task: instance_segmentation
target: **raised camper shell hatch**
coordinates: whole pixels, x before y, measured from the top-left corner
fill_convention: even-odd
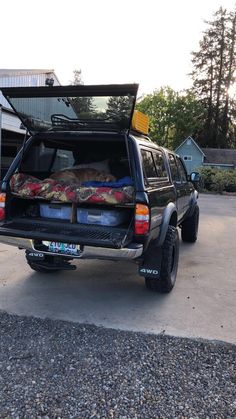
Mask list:
[[[132,127],[132,120],[138,87],[135,83],[134,85],[84,86],[65,86],[26,88],[3,88],[3,93],[21,120],[23,124],[32,134],[43,133],[29,140],[29,145],[45,139],[49,148],[54,138],[63,149],[71,146],[72,137],[89,146],[89,138],[94,137],[96,143],[100,144],[100,139],[109,141],[109,147],[114,151],[112,140],[124,143],[124,149],[127,154],[127,133]],[[102,215],[109,218],[109,225],[101,218],[98,223],[91,223],[91,218],[87,216],[88,225],[80,220],[78,212],[76,221],[75,205],[73,203],[73,216],[66,217],[62,214],[61,220],[53,221],[51,217],[52,212],[48,213],[45,218],[37,213],[38,205],[35,193],[33,197],[36,204],[36,216],[30,214],[31,196],[26,196],[24,186],[22,196],[18,190],[14,190],[14,216],[11,225],[7,224],[6,234],[16,235],[17,230],[24,239],[29,238],[41,243],[42,240],[64,243],[80,244],[82,246],[95,246],[119,249],[130,244],[133,238],[133,230],[132,225],[134,217],[134,186],[123,186],[129,189],[129,194],[124,199],[122,193],[127,191],[118,191],[118,198],[110,200],[112,194],[109,191],[109,201],[102,196],[101,203],[106,211]],[[45,200],[44,204],[55,199],[50,192],[49,196],[41,195],[39,199]],[[87,202],[95,208],[98,203],[97,196],[95,200]],[[116,218],[115,224],[111,226],[111,218],[113,214]],[[86,205],[84,197],[81,202],[76,200],[76,204]],[[136,130],[142,129],[142,122],[138,127],[136,115]],[[110,208],[117,204],[117,214],[114,213],[115,209]],[[27,216],[22,215],[22,209],[27,212]],[[11,181],[11,190],[13,191],[12,176]],[[23,175],[17,172],[14,176]],[[61,231],[57,231],[60,223]],[[122,212],[125,218],[120,218]],[[55,200],[59,198],[57,192]],[[41,247],[35,250],[42,251]],[[43,159],[43,166],[45,169],[45,163]],[[49,163],[50,171],[52,167]],[[20,199],[22,203],[18,205]]]
[[[109,131],[120,132],[129,130],[132,126],[132,121],[138,88],[138,84],[124,84],[120,85],[104,85],[54,86],[33,87],[1,88],[3,94],[17,114],[23,124],[31,134],[55,130],[78,131]]]

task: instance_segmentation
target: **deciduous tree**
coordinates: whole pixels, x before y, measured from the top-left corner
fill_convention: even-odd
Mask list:
[[[174,149],[189,135],[194,136],[200,129],[204,115],[204,111],[202,106],[196,99],[191,91],[177,92],[169,87],[163,87],[151,94],[147,95],[138,103],[137,108],[149,116],[150,120],[150,137],[159,144]]]

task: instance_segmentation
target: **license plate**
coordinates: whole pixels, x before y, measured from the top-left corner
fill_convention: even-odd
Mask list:
[[[72,255],[78,255],[80,252],[78,245],[74,244],[63,243],[59,242],[44,242],[42,243],[48,246],[48,251],[54,253],[58,253]]]

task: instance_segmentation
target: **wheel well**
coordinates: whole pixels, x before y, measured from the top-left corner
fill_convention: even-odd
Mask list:
[[[169,225],[176,227],[177,225],[177,213],[175,212],[173,212],[170,219]]]

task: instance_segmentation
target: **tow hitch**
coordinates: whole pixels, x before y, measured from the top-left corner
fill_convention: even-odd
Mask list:
[[[69,262],[74,258],[64,258],[60,256],[50,256],[40,252],[28,251],[26,249],[26,257],[32,268],[37,266],[38,268],[42,268],[55,271],[56,270],[75,270],[77,265],[73,265]]]

